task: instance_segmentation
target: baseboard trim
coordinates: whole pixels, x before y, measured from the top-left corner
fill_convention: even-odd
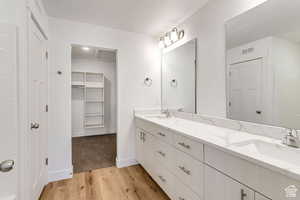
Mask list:
[[[71,168],[67,169],[54,171],[49,171],[48,176],[48,182],[52,182],[66,179],[69,179],[73,177],[73,168]]]
[[[123,160],[116,158],[116,164],[117,168],[129,167],[130,166],[136,165],[139,163],[134,159],[121,159]]]
[[[93,132],[88,133],[84,132],[80,132],[72,133],[72,137],[76,138],[77,137],[93,136],[109,135],[112,135],[117,133],[115,132],[111,131],[113,132],[107,132],[103,133]]]

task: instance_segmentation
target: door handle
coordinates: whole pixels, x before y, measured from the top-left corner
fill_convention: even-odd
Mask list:
[[[12,160],[6,160],[0,163],[0,171],[3,172],[8,172],[12,170],[14,166],[14,161]]]
[[[39,127],[39,123],[33,122],[31,124],[31,130],[34,129],[38,129]]]

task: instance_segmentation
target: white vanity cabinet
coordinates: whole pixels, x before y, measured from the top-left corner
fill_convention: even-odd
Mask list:
[[[286,190],[292,187],[300,188],[300,182],[297,180],[283,174],[270,169],[232,153],[221,147],[199,142],[198,140],[179,132],[171,130],[150,121],[136,118],[136,134],[137,160],[169,196],[173,200],[289,200],[286,196]],[[295,199],[299,200],[298,195]]]

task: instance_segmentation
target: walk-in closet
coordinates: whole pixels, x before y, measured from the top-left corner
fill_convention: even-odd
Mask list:
[[[72,156],[74,173],[77,173],[100,168],[110,167],[115,165],[116,153],[116,51],[87,46],[77,45],[72,45],[72,70],[71,74],[72,100]]]

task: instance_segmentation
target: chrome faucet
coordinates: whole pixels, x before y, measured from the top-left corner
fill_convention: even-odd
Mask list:
[[[287,129],[287,135],[284,136],[282,143],[288,146],[296,148],[300,148],[300,141],[297,130],[293,129]]]
[[[162,114],[165,114],[167,118],[170,118],[171,116],[171,114],[169,110],[167,109],[163,110],[162,109]]]

